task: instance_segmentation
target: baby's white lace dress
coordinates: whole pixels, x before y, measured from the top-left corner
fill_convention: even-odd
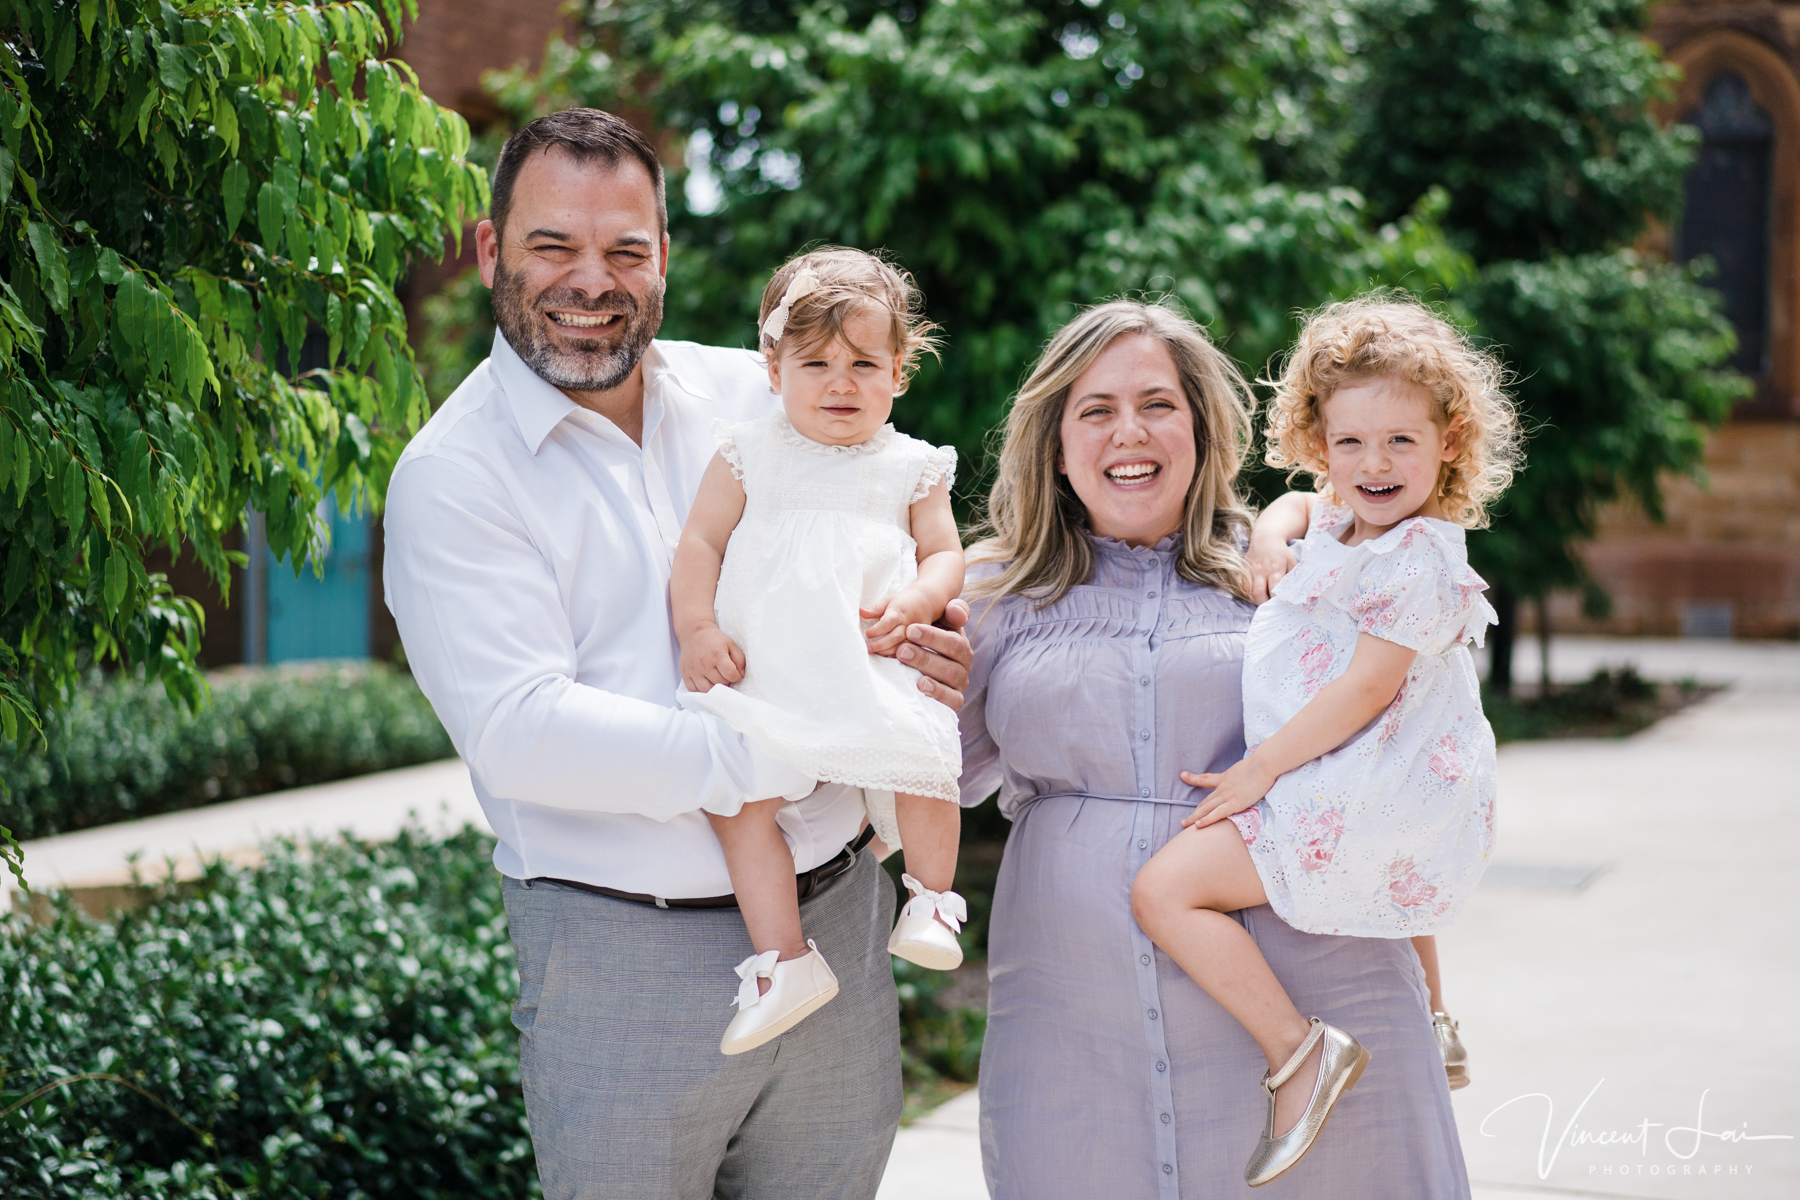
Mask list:
[[[718,625],[743,651],[748,666],[740,684],[678,694],[683,707],[716,714],[763,752],[787,761],[815,778],[864,788],[874,831],[892,848],[901,845],[894,815],[894,792],[957,800],[962,754],[955,713],[918,690],[919,672],[894,658],[870,655],[858,611],[914,583],[918,558],[910,527],[910,506],[954,473],[955,450],[934,447],[885,426],[867,442],[852,446],[829,446],[804,437],[779,413],[772,417],[714,428],[720,452],[743,483],[748,501],[724,557],[715,606]]]
[[[1480,643],[1495,614],[1482,595],[1487,585],[1468,565],[1460,526],[1417,516],[1353,548],[1338,539],[1354,515],[1346,508],[1320,501],[1298,562],[1254,617],[1246,640],[1243,680],[1246,743],[1253,750],[1349,667],[1359,634],[1367,633],[1418,651],[1399,693],[1380,717],[1337,749],[1281,776],[1260,803],[1234,816],[1275,912],[1292,927],[1312,933],[1395,938],[1428,934],[1449,924],[1477,884],[1493,851],[1497,770],[1493,735],[1482,711],[1475,667],[1465,642]]]

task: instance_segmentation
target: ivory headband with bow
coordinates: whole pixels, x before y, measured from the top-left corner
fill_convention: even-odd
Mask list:
[[[795,303],[823,287],[823,282],[817,274],[809,269],[801,269],[791,280],[778,304],[763,322],[760,332],[771,343],[780,342]]]

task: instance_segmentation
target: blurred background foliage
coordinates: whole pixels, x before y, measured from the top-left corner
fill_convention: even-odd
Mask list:
[[[196,713],[171,699],[159,684],[124,673],[90,675],[67,703],[46,716],[43,745],[0,742],[0,783],[8,789],[7,819],[20,838],[34,838],[452,757],[455,749],[410,674],[376,661],[230,670],[209,675],[211,701]]]
[[[1166,296],[1202,322],[1251,375],[1266,371],[1295,334],[1305,309],[1380,285],[1406,288],[1495,346],[1510,365],[1531,437],[1528,467],[1471,554],[1496,587],[1509,645],[1516,600],[1575,586],[1605,606],[1576,553],[1603,505],[1627,493],[1658,514],[1663,473],[1698,473],[1705,434],[1750,387],[1723,366],[1735,343],[1715,297],[1691,271],[1635,252],[1647,229],[1674,218],[1694,135],[1654,117],[1674,73],[1641,35],[1647,6],[1639,0],[876,0],[811,4],[772,0],[608,0],[588,5],[577,37],[552,46],[542,71],[489,78],[513,124],[574,103],[617,109],[662,137],[672,169],[668,337],[749,346],[759,290],[779,261],[818,241],[885,250],[916,274],[949,345],[896,408],[902,427],[963,453],[958,502],[972,516],[986,487],[988,437],[1045,338],[1082,306],[1119,295]],[[440,399],[485,355],[492,328],[484,291],[466,277],[429,306],[432,393]],[[1265,501],[1285,480],[1259,465],[1248,479]]]

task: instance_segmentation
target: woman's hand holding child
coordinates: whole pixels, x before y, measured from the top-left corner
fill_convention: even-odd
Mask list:
[[[1266,795],[1278,777],[1263,770],[1253,752],[1223,772],[1194,773],[1183,771],[1180,778],[1191,787],[1214,790],[1181,822],[1182,828],[1201,828],[1254,806]]]

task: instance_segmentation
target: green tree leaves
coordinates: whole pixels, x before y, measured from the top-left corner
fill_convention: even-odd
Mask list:
[[[153,547],[189,550],[225,585],[230,581],[226,541],[247,505],[266,511],[272,542],[300,568],[320,549],[310,514],[328,488],[344,503],[377,503],[399,447],[426,414],[393,283],[410,258],[435,255],[486,202],[485,174],[465,159],[469,133],[460,118],[420,96],[412,75],[382,58],[411,5],[395,0],[294,3],[245,0],[82,0],[77,4],[0,0],[0,24],[13,31],[0,45],[0,545],[0,722],[31,727],[88,664],[109,659],[140,668],[190,702],[204,692],[193,666],[200,612],[144,567]],[[395,161],[422,162],[432,162],[393,187]],[[366,73],[375,102],[357,98]]]
[[[1254,370],[1292,338],[1295,310],[1384,281],[1440,289],[1464,274],[1464,260],[1437,235],[1429,206],[1383,233],[1355,192],[1332,186],[1307,147],[1333,116],[1348,53],[1330,8],[1304,0],[1245,5],[1225,0],[1085,6],[1050,0],[963,0],[899,7],[869,2],[841,6],[624,0],[591,8],[591,29],[577,45],[552,54],[540,78],[507,77],[500,95],[522,117],[577,101],[637,114],[685,138],[686,171],[673,178],[668,333],[723,344],[750,344],[759,292],[775,264],[820,240],[888,250],[920,279],[930,314],[950,334],[942,364],[927,364],[895,415],[913,434],[958,445],[971,469],[958,477],[964,500],[981,492],[985,440],[1042,342],[1081,306],[1125,293],[1172,295]]]

